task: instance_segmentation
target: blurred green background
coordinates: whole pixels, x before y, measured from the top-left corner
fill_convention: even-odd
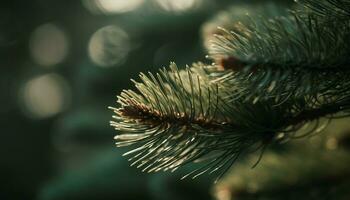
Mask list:
[[[0,85],[1,89],[0,104],[1,135],[0,154],[0,170],[1,176],[0,199],[40,199],[44,200],[57,199],[211,199],[210,190],[210,182],[207,177],[203,179],[179,181],[181,173],[148,175],[128,166],[127,160],[120,155],[128,149],[116,149],[113,138],[116,133],[109,125],[112,113],[106,106],[115,105],[116,95],[126,88],[133,88],[129,78],[136,78],[140,71],[154,71],[158,68],[168,66],[170,61],[175,61],[180,67],[198,60],[206,61],[200,31],[201,25],[220,10],[224,9],[230,1],[188,0],[36,0],[29,1],[10,0],[1,2],[0,11]]]
[[[216,30],[217,23],[226,27],[231,27],[231,23],[225,24],[230,17],[241,16],[248,10],[255,16],[264,9],[258,3],[271,1],[251,0],[57,0],[35,0],[29,1],[3,0],[0,7],[0,128],[1,137],[0,144],[0,200],[28,200],[32,199],[45,200],[115,200],[208,200],[216,198],[220,200],[241,199],[302,199],[348,199],[350,182],[348,168],[350,161],[348,152],[350,144],[349,118],[337,121],[326,130],[324,135],[315,136],[312,140],[299,141],[273,146],[269,149],[256,169],[251,170],[252,163],[256,162],[256,155],[237,164],[218,185],[212,185],[213,177],[205,175],[195,180],[188,179],[180,180],[186,169],[170,173],[145,174],[134,167],[129,167],[127,159],[121,156],[128,148],[115,148],[113,137],[118,133],[108,125],[113,113],[107,107],[116,105],[116,96],[124,89],[133,88],[130,78],[137,79],[139,72],[155,71],[159,68],[168,66],[171,61],[176,62],[180,68],[195,61],[212,62],[205,59],[207,40]],[[267,6],[267,15],[272,16],[284,11]],[[206,23],[222,10],[226,10],[232,4],[238,6],[216,17],[212,22]],[[294,2],[291,0],[274,0],[273,2]]]

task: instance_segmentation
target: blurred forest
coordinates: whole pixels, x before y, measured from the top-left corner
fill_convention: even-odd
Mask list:
[[[209,199],[209,181],[179,181],[179,176],[164,174],[148,175],[129,167],[128,161],[120,156],[126,150],[115,148],[113,137],[117,133],[108,125],[112,112],[106,107],[115,103],[115,97],[122,89],[131,87],[130,78],[136,78],[140,71],[154,71],[158,68],[167,66],[170,61],[176,61],[181,67],[197,60],[205,60],[200,34],[200,26],[219,10],[224,8],[230,1],[188,0],[83,0],[79,1],[59,0],[35,0],[29,1],[10,0],[1,2],[0,13],[0,58],[1,94],[0,98],[1,142],[0,146],[1,160],[1,180],[0,199],[142,199],[194,199],[193,195],[201,199]]]

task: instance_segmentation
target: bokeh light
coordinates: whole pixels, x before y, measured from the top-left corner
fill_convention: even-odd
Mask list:
[[[338,145],[338,142],[336,138],[332,137],[330,138],[326,141],[326,145],[325,143],[327,149],[329,150],[333,150],[337,149]]]
[[[70,91],[68,83],[64,79],[64,78],[57,74],[46,74],[34,78],[30,80],[24,84],[20,91],[20,103],[23,108],[25,112],[29,117],[36,118],[44,118],[52,116],[62,111],[67,108],[70,102]]]
[[[202,0],[156,0],[157,3],[163,10],[171,12],[183,12],[191,10],[197,8],[202,2]]]
[[[136,9],[144,3],[144,0],[83,0],[83,4],[87,9],[93,13],[97,14],[100,13],[109,14],[124,13],[132,11]]]
[[[128,34],[122,29],[116,26],[107,26],[100,29],[95,32],[92,36],[89,43],[88,49],[89,55],[92,61],[97,65],[101,67],[105,67],[114,66],[120,64],[124,62],[129,52],[130,48],[130,40]]]
[[[218,200],[231,200],[231,195],[232,197],[231,190],[230,192],[229,188],[218,188],[215,194],[215,195],[217,199]]]
[[[32,33],[30,39],[29,43],[30,53],[33,60],[37,63],[42,66],[47,66],[45,67],[53,66],[63,61],[68,54],[69,44],[67,36],[64,31],[54,24],[49,23],[40,26]]]

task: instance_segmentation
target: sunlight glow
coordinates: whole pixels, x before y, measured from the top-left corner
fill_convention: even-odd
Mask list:
[[[96,31],[92,36],[89,43],[88,49],[89,55],[92,61],[97,65],[101,67],[108,67],[120,64],[124,62],[129,52],[130,48],[130,42],[128,34],[122,29],[116,26],[106,26]]]
[[[44,118],[52,116],[62,111],[66,108],[69,103],[70,97],[68,85],[66,81],[60,76],[56,74],[46,74],[34,78],[28,81],[22,88],[20,93],[20,97],[21,103],[29,117],[36,118]]]
[[[49,67],[53,66],[63,61],[67,55],[69,45],[67,37],[64,31],[55,25],[50,23],[39,26],[31,35],[29,45],[30,53],[33,60],[37,63],[42,66]]]
[[[193,9],[197,7],[202,3],[201,0],[156,0],[156,1],[160,7],[166,11],[177,12],[182,12],[187,11]]]
[[[93,13],[115,14],[116,13],[124,13],[132,11],[136,9],[144,3],[144,0],[84,0],[83,3],[85,7]]]

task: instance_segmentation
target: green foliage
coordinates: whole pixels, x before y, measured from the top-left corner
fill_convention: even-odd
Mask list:
[[[350,106],[350,76],[349,63],[350,43],[350,19],[347,8],[349,0],[329,0],[317,5],[313,0],[303,1],[304,8],[299,8],[282,17],[253,19],[248,17],[246,22],[237,22],[239,26],[233,26],[233,30],[220,28],[221,33],[216,35],[209,50],[209,57],[216,61],[215,65],[209,66],[199,63],[180,71],[172,62],[169,71],[162,69],[156,74],[140,74],[141,82],[133,81],[138,91],[126,90],[118,97],[119,108],[110,108],[116,113],[111,124],[117,130],[123,132],[115,137],[117,146],[139,145],[124,155],[131,155],[132,164],[148,172],[173,171],[179,167],[189,163],[205,161],[205,163],[184,177],[190,176],[194,178],[207,172],[211,173],[218,172],[220,177],[241,155],[259,150],[263,152],[272,141],[279,141],[282,133],[285,139],[298,137],[314,132],[319,132],[326,126],[318,121],[322,117],[332,118],[349,116]],[[296,130],[305,129],[301,134]]]
[[[140,75],[142,83],[134,82],[140,93],[138,94],[130,90],[124,92],[117,98],[121,108],[112,108],[116,114],[113,118],[117,119],[111,123],[116,129],[125,133],[116,136],[118,147],[138,143],[139,147],[125,154],[135,154],[130,160],[139,167],[143,167],[143,171],[154,172],[162,170],[175,170],[181,165],[201,159],[208,160],[207,164],[189,174],[195,177],[208,171],[212,173],[222,168],[226,169],[245,151],[258,142],[270,139],[278,124],[278,117],[274,122],[266,120],[265,115],[272,112],[278,116],[284,113],[283,107],[271,111],[271,107],[249,104],[245,105],[238,101],[229,103],[223,99],[225,95],[224,91],[220,91],[217,85],[210,82],[204,77],[208,76],[202,65],[196,66],[179,71],[173,62],[170,71],[160,70],[159,74]],[[249,114],[253,111],[259,112],[255,115]],[[261,127],[257,131],[256,127]],[[207,155],[211,156],[202,158]]]
[[[232,6],[228,9],[220,12],[217,14],[210,20],[205,23],[202,28],[202,32],[203,42],[205,47],[208,51],[212,49],[213,43],[214,38],[225,33],[222,29],[223,28],[230,31],[234,30],[238,32],[244,28],[244,24],[250,19],[267,18],[273,18],[279,16],[283,16],[287,15],[287,12],[285,3],[281,1],[275,2],[261,2],[254,4],[240,4]],[[259,26],[259,24],[255,24]]]
[[[306,200],[332,199],[343,200],[348,199],[350,194],[348,189],[350,185],[348,168],[350,163],[349,146],[344,144],[344,140],[350,136],[349,129],[348,119],[335,120],[324,130],[324,134],[319,134],[307,140],[295,140],[283,145],[284,149],[279,151],[271,150],[266,151],[264,158],[256,169],[252,170],[249,168],[250,164],[255,158],[251,157],[243,162],[237,164],[219,184],[215,186],[216,194],[223,190],[228,190],[232,199],[252,200],[259,199],[267,199],[271,200],[278,199],[308,199]]]
[[[111,121],[111,125],[125,134],[116,135],[118,147],[134,144],[138,144],[137,148],[124,155],[133,155],[129,160],[138,167],[142,167],[144,171],[150,172],[165,171],[173,171],[184,164],[201,160],[207,161],[205,165],[186,175],[196,177],[206,172],[212,173],[220,169],[225,172],[232,163],[242,154],[263,148],[279,133],[286,133],[290,137],[297,137],[293,133],[308,122],[316,119],[320,116],[331,114],[340,110],[337,105],[320,107],[315,111],[306,109],[307,105],[304,101],[296,105],[286,103],[276,107],[273,101],[252,103],[244,101],[244,97],[231,102],[225,98],[227,94],[224,88],[219,88],[217,84],[210,82],[209,74],[214,73],[215,69],[210,66],[196,65],[185,70],[178,70],[175,64],[171,64],[170,71],[162,70],[156,75],[149,73],[149,75],[141,74],[142,83],[134,81],[140,93],[136,93],[131,90],[124,91],[118,98],[118,103],[122,106],[118,108],[111,108],[115,113],[115,121]],[[318,128],[317,123],[311,130]]]
[[[348,0],[325,0],[321,1],[315,0],[298,0],[296,1],[301,3],[306,7],[310,8],[312,10],[317,14],[321,16],[327,17],[331,17],[329,20],[336,18],[338,20],[349,20],[350,14],[350,1]]]
[[[344,18],[347,7],[339,8],[332,6],[331,1],[316,4],[311,1],[306,6],[312,8],[312,13],[308,8],[291,12],[288,16],[276,17],[272,19],[261,18],[255,19],[247,18],[245,23],[239,23],[239,29],[228,30],[221,27],[222,33],[216,35],[209,50],[209,56],[215,60],[234,58],[245,64],[244,70],[229,70],[219,74],[218,81],[229,86],[237,82],[244,85],[240,90],[232,93],[232,99],[238,93],[247,96],[247,100],[270,99],[275,97],[276,103],[282,102],[291,97],[300,98],[311,95],[314,99],[308,102],[318,101],[328,102],[337,95],[342,94],[341,99],[348,98],[348,94],[342,93],[349,90],[349,64],[348,57],[350,50],[350,46],[348,42],[350,38],[350,17]],[[229,64],[228,69],[234,68],[235,63]],[[348,1],[342,1],[345,5]]]
[[[344,42],[349,40],[350,27],[349,29],[349,20],[339,21],[331,21],[328,16],[317,16],[312,12],[300,11],[298,12],[291,12],[287,17],[277,17],[273,19],[260,18],[256,19],[252,19],[247,16],[247,23],[240,23],[239,29],[233,30],[227,30],[222,27],[223,34],[217,35],[209,51],[210,57],[215,59],[230,56],[253,65],[256,64],[261,65],[266,63],[266,65],[272,64],[282,68],[290,66],[296,66],[313,68],[344,67],[342,64],[347,62],[346,56],[349,51],[350,45]]]

